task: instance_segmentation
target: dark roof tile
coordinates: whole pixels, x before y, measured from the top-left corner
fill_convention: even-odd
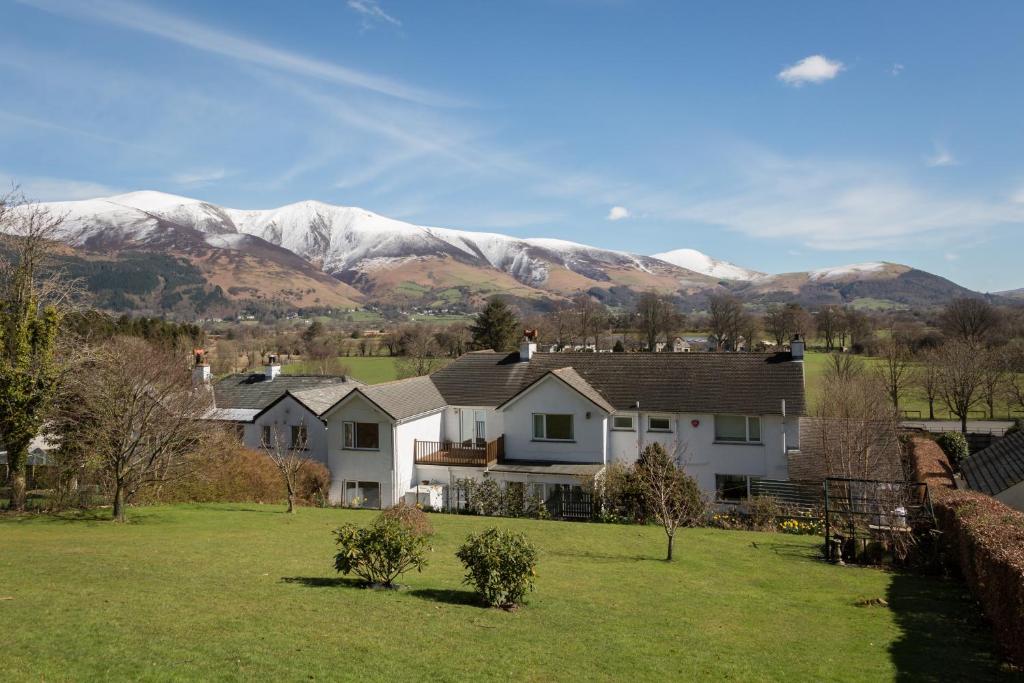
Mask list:
[[[1024,480],[1024,430],[1001,438],[988,447],[968,457],[960,467],[970,488],[995,496]]]

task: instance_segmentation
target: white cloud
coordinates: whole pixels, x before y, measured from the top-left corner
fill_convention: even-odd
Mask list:
[[[46,11],[62,15],[83,17],[158,37],[199,50],[244,62],[391,96],[400,99],[435,106],[456,106],[460,104],[452,99],[380,76],[280,49],[165,12],[134,3],[128,3],[117,0],[102,0],[89,4],[70,4],[54,0],[17,0],[22,3]]]
[[[989,229],[1002,225],[1024,224],[1024,205],[990,198],[930,190],[911,180],[904,172],[884,164],[786,158],[760,150],[750,150],[734,159],[731,177],[721,179],[722,193],[716,198],[680,193],[665,200],[677,202],[675,209],[667,204],[659,207],[663,216],[672,219],[720,226],[751,237],[770,240],[782,246],[830,250],[848,250],[949,245],[976,238]]]
[[[223,179],[228,175],[225,169],[221,168],[215,169],[206,169],[182,172],[174,175],[171,179],[175,184],[190,186],[195,186],[206,185]]]
[[[1017,204],[1024,204],[1024,187],[1021,187],[1010,196],[1010,201]]]
[[[606,218],[610,221],[616,221],[628,218],[632,215],[626,207],[620,206],[613,206],[610,210]]]
[[[66,201],[88,199],[110,196],[119,194],[121,190],[104,184],[88,181],[41,176],[16,177],[11,174],[0,171],[0,193],[16,186],[31,201]]]
[[[777,74],[777,78],[788,85],[799,87],[807,83],[821,83],[834,78],[845,68],[842,62],[830,60],[821,55],[811,55],[784,69]]]
[[[925,161],[926,165],[930,167],[945,167],[957,165],[959,163],[943,143],[935,143],[933,154],[926,156]]]
[[[905,68],[903,64],[899,63],[894,63],[889,70],[890,75],[894,76],[894,77],[898,76],[902,73]]]
[[[954,252],[946,252],[944,255],[944,259],[948,262],[953,262],[959,259],[959,254]]]
[[[364,28],[370,28],[373,22],[383,22],[391,24],[395,26],[401,26],[401,21],[384,11],[376,0],[348,0],[347,5],[350,9],[360,14],[363,18],[363,24]]]

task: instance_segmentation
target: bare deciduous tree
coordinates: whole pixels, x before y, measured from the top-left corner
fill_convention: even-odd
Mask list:
[[[899,412],[901,399],[908,389],[915,381],[915,365],[908,347],[894,336],[890,336],[882,345],[881,352],[881,361],[872,367],[874,372],[885,386],[894,410]]]
[[[662,445],[655,442],[645,448],[637,462],[635,472],[640,482],[647,508],[663,527],[667,540],[667,562],[672,560],[676,532],[680,527],[691,526],[699,522],[705,513],[706,505],[696,481],[684,471],[680,457],[670,455]]]
[[[652,352],[656,350],[659,339],[666,336],[682,324],[681,316],[671,301],[653,292],[644,292],[637,300],[635,311],[639,328],[647,343],[647,349]]]
[[[709,324],[711,332],[717,340],[718,349],[723,349],[730,343],[735,347],[741,334],[741,330],[745,323],[745,312],[742,304],[735,296],[724,294],[710,297],[709,302]]]
[[[950,338],[971,344],[978,345],[987,341],[986,337],[997,328],[1000,322],[999,312],[985,300],[977,298],[958,298],[950,302],[943,311],[939,320],[939,324],[944,333]]]
[[[403,378],[420,376],[429,374],[440,367],[441,362],[439,358],[440,350],[433,332],[430,328],[422,324],[415,324],[403,328],[399,335],[400,342],[399,347],[400,355],[396,363],[397,374]]]
[[[935,420],[935,404],[939,399],[939,364],[936,356],[937,352],[933,348],[920,353],[918,357],[918,366],[915,374],[919,393],[928,402],[929,415],[928,420]]]
[[[156,486],[185,474],[190,455],[208,445],[220,433],[202,418],[212,409],[211,393],[207,387],[194,387],[183,357],[137,338],[116,338],[99,349],[75,377],[73,390],[68,393],[75,399],[62,405],[57,418],[64,424],[63,437],[76,440],[88,455],[90,465],[98,471],[111,492],[114,519],[122,523],[126,518],[126,506],[143,487]]]
[[[886,388],[875,374],[862,372],[828,373],[822,378],[817,407],[803,432],[801,447],[820,458],[825,476],[880,480],[902,478],[898,438],[899,417],[888,398]]]
[[[934,355],[936,366],[938,395],[950,412],[960,420],[962,433],[967,434],[967,423],[970,413],[981,400],[985,377],[983,351],[973,344],[960,340],[953,340],[943,345]]]
[[[299,477],[311,462],[308,456],[308,433],[306,424],[303,422],[298,425],[288,427],[277,424],[271,425],[261,444],[262,448],[274,463],[281,475],[287,491],[287,513],[294,514],[298,490]]]

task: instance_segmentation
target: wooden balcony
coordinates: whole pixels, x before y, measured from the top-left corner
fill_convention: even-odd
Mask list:
[[[460,443],[447,441],[443,442],[414,440],[414,447],[415,463],[423,465],[462,466],[487,467],[495,464],[504,458],[504,444],[503,435],[492,441],[478,444],[471,442]]]

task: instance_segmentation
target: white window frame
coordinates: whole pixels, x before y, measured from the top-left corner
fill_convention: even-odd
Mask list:
[[[649,415],[647,419],[648,426],[647,427],[647,432],[662,433],[672,433],[672,419],[671,417],[656,415]],[[668,426],[665,428],[657,428],[653,427],[651,421],[653,420],[663,420],[667,422]]]
[[[569,443],[575,441],[575,424],[574,415],[570,413],[532,413],[531,426],[533,441]],[[547,435],[547,420],[548,416],[569,417],[570,434],[570,438],[549,438]],[[537,432],[537,417],[545,418],[540,423],[543,427],[543,435],[538,436]]]
[[[612,431],[621,431],[636,432],[636,423],[635,416],[631,414],[627,414],[623,415],[612,415]],[[625,419],[629,420],[629,426],[616,426],[615,421],[619,419]]]
[[[344,421],[343,426],[342,446],[344,450],[380,451],[380,423],[349,421]],[[378,445],[375,447],[362,447],[358,445],[358,424],[373,424],[377,425],[378,433]]]
[[[272,446],[273,436],[273,425],[265,424],[261,425],[260,434],[260,447],[269,448]]]
[[[758,445],[763,444],[763,421],[760,416],[752,415],[718,414],[714,415],[715,423],[715,430],[714,439],[715,443],[726,444],[749,444]],[[743,418],[745,422],[745,439],[737,439],[721,438],[718,433],[718,426],[717,422],[720,417],[730,417]],[[751,438],[751,420],[756,420],[758,425],[758,436],[755,440]]]
[[[309,434],[307,426],[303,423],[296,425],[290,425],[291,448],[294,449],[298,446],[298,440],[304,442],[303,450],[309,450]],[[296,431],[298,431],[301,439],[297,439]]]

